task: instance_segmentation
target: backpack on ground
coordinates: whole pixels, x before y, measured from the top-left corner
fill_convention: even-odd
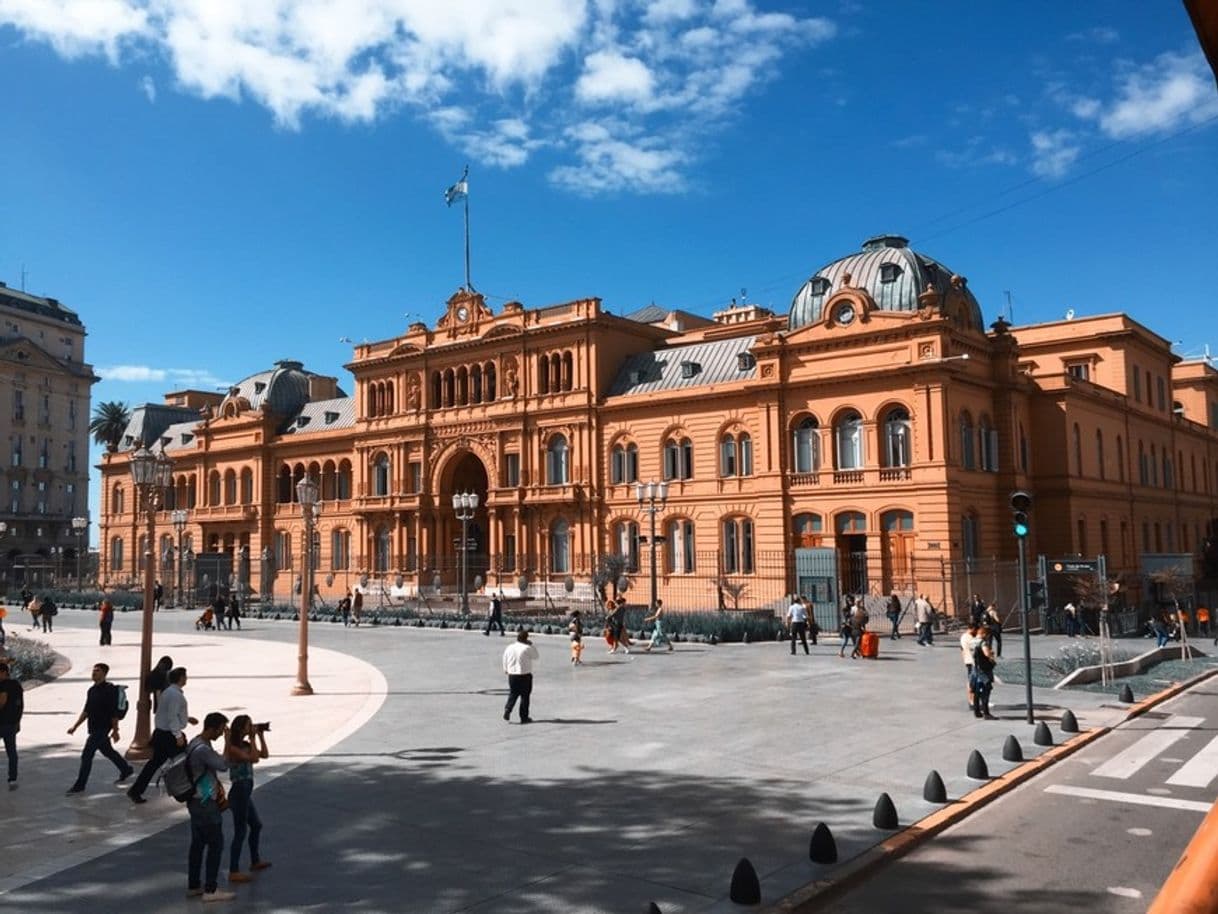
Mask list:
[[[117,692],[115,702],[115,716],[119,721],[125,718],[129,709],[129,704],[127,696],[127,685],[115,684]]]
[[[195,777],[189,761],[190,755],[196,747],[192,747],[179,759],[166,766],[161,775],[160,779],[167,793],[179,803],[185,803],[197,796],[197,785],[201,777]]]

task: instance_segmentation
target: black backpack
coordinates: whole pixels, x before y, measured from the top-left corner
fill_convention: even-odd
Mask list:
[[[190,765],[190,755],[198,746],[189,747],[181,759],[177,759],[165,768],[161,775],[160,779],[168,794],[179,803],[185,803],[197,796],[197,785],[202,776],[196,777]]]

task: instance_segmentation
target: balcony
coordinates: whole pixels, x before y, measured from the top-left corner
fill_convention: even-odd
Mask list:
[[[790,487],[795,488],[814,486],[818,486],[820,481],[818,472],[808,472],[806,473],[794,473],[790,474]]]
[[[854,470],[842,470],[834,471],[833,476],[833,481],[835,485],[854,485],[863,484],[865,480],[866,471],[861,469]]]
[[[879,476],[880,482],[909,481],[912,477],[911,470],[907,467],[886,467],[880,469]]]

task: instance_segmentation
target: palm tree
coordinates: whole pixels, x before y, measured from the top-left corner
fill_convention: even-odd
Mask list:
[[[105,445],[107,453],[114,453],[117,449],[130,418],[130,410],[126,404],[117,401],[101,402],[96,408],[89,425],[95,443]]]

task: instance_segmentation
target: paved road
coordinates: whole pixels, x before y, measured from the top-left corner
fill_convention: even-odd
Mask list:
[[[1135,914],[1145,911],[1214,800],[1218,777],[1218,680],[1211,679],[1110,733],[889,867],[860,888],[823,909],[827,914],[856,914],[886,910],[953,912],[1001,911],[1005,914],[1075,914],[1079,911]]]
[[[830,822],[844,863],[888,835],[871,828],[871,810],[881,790],[891,793],[904,824],[934,810],[920,798],[927,770],[940,770],[953,797],[976,786],[964,774],[968,752],[981,748],[996,775],[1009,767],[1000,761],[1001,742],[1012,732],[1034,753],[1021,705],[1022,688],[1000,688],[994,698],[1000,722],[977,721],[966,709],[958,647],[883,641],[880,661],[839,659],[835,643],[793,658],[782,644],[678,645],[674,654],[610,656],[590,638],[583,668],[571,668],[565,637],[543,637],[531,727],[501,721],[506,682],[499,667],[505,639],[456,630],[354,629],[315,624],[311,643],[376,667],[389,687],[370,722],[337,741],[319,738],[286,774],[259,787],[255,796],[267,827],[262,844],[274,868],[240,893],[240,911],[493,912],[504,914],[637,911],[654,899],[666,914],[731,910],[725,901],[731,870],[742,855],[757,866],[766,903],[834,871],[807,861],[807,840],[816,821]],[[62,840],[105,844],[93,859],[14,887],[0,902],[44,914],[95,913],[101,897],[115,910],[181,911],[187,833],[181,808],[165,797],[138,808],[99,792],[92,832],[82,833],[72,818],[48,812]],[[244,708],[261,720],[268,705],[283,702],[295,667],[282,651],[296,638],[293,623],[247,620],[244,633],[195,635],[192,614],[168,612],[157,615],[157,645],[197,645],[190,682],[203,682],[212,651],[225,671],[212,704],[232,714]],[[1049,719],[1069,705],[1084,726],[1111,725],[1125,713],[1109,696],[1037,690],[1036,701]],[[342,685],[320,651],[312,664],[315,697],[291,700],[294,708],[317,707],[363,687]],[[27,751],[23,760],[57,785],[70,781],[74,760],[61,744]],[[117,622],[116,639],[134,639],[139,620],[127,613]],[[272,753],[294,739],[277,711]],[[65,610],[58,626],[92,626],[92,618]],[[1055,650],[1061,639],[1036,639],[1036,651]],[[41,796],[23,783],[21,803]],[[115,669],[115,678],[129,680],[134,670]],[[38,714],[37,689],[26,707]],[[191,710],[206,711],[197,692]],[[59,788],[45,802],[63,803]]]

